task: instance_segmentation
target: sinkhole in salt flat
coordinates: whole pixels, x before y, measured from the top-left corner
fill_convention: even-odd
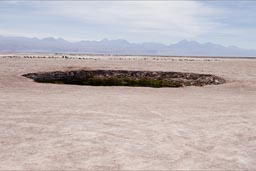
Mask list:
[[[25,74],[22,76],[32,79],[37,82],[44,83],[69,84],[81,85],[102,86],[122,86],[145,87],[176,87],[193,86],[216,85],[221,84],[226,82],[224,78],[209,74],[186,73],[180,72],[174,72],[152,71],[139,71],[117,70],[77,70],[75,71],[61,71],[47,72],[31,73]]]

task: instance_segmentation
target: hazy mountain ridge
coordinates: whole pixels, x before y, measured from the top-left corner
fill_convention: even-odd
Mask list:
[[[172,56],[177,55],[202,56],[233,56],[256,57],[256,50],[243,49],[233,46],[226,47],[221,45],[210,43],[206,43],[202,44],[195,41],[191,41],[183,40],[179,42],[174,44],[166,45],[159,43],[131,43],[125,40],[121,39],[112,40],[104,39],[100,41],[88,41],[70,42],[65,40],[61,38],[52,38],[52,37],[41,39],[36,38],[18,37],[10,37],[0,36],[0,51],[5,52],[10,52],[8,51],[17,52],[57,52],[80,53],[105,53],[109,54],[136,55],[168,55]]]

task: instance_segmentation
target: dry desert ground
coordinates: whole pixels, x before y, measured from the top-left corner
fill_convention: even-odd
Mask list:
[[[68,55],[68,60],[61,55],[45,54],[0,54],[0,170],[139,170],[256,170],[256,59],[167,57],[78,55]],[[33,72],[72,70],[81,69],[108,69],[191,72],[212,74],[223,77],[228,81],[224,84],[199,87],[165,88],[121,87],[101,87],[70,85],[64,85],[37,83],[20,75]]]

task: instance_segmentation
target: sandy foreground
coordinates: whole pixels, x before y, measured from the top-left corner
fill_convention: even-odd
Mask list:
[[[24,58],[23,54],[19,54],[19,58],[7,58],[3,57],[14,54],[1,54],[0,60],[0,170],[149,170],[239,170],[243,169],[256,170],[256,59],[189,58],[165,57],[101,56],[83,55],[72,57],[75,59],[64,59],[60,55],[55,58]],[[215,86],[175,88],[108,87],[100,87],[69,85],[61,85],[37,83],[20,75],[28,73],[42,71],[72,70],[81,68],[101,69],[175,71],[205,73],[213,74],[224,77],[229,83]]]

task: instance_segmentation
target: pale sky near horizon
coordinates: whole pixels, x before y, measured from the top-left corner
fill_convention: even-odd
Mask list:
[[[125,39],[131,42],[157,42],[167,44],[173,43],[185,39],[198,41],[202,43],[209,42],[221,44],[226,46],[233,45],[244,48],[249,48],[256,49],[256,1],[232,1],[227,1],[71,1],[56,1],[52,2],[48,1],[0,1],[0,35],[5,36],[13,36],[36,37],[40,38],[49,37],[60,37],[70,41],[87,40],[100,40],[105,38],[112,39]]]

